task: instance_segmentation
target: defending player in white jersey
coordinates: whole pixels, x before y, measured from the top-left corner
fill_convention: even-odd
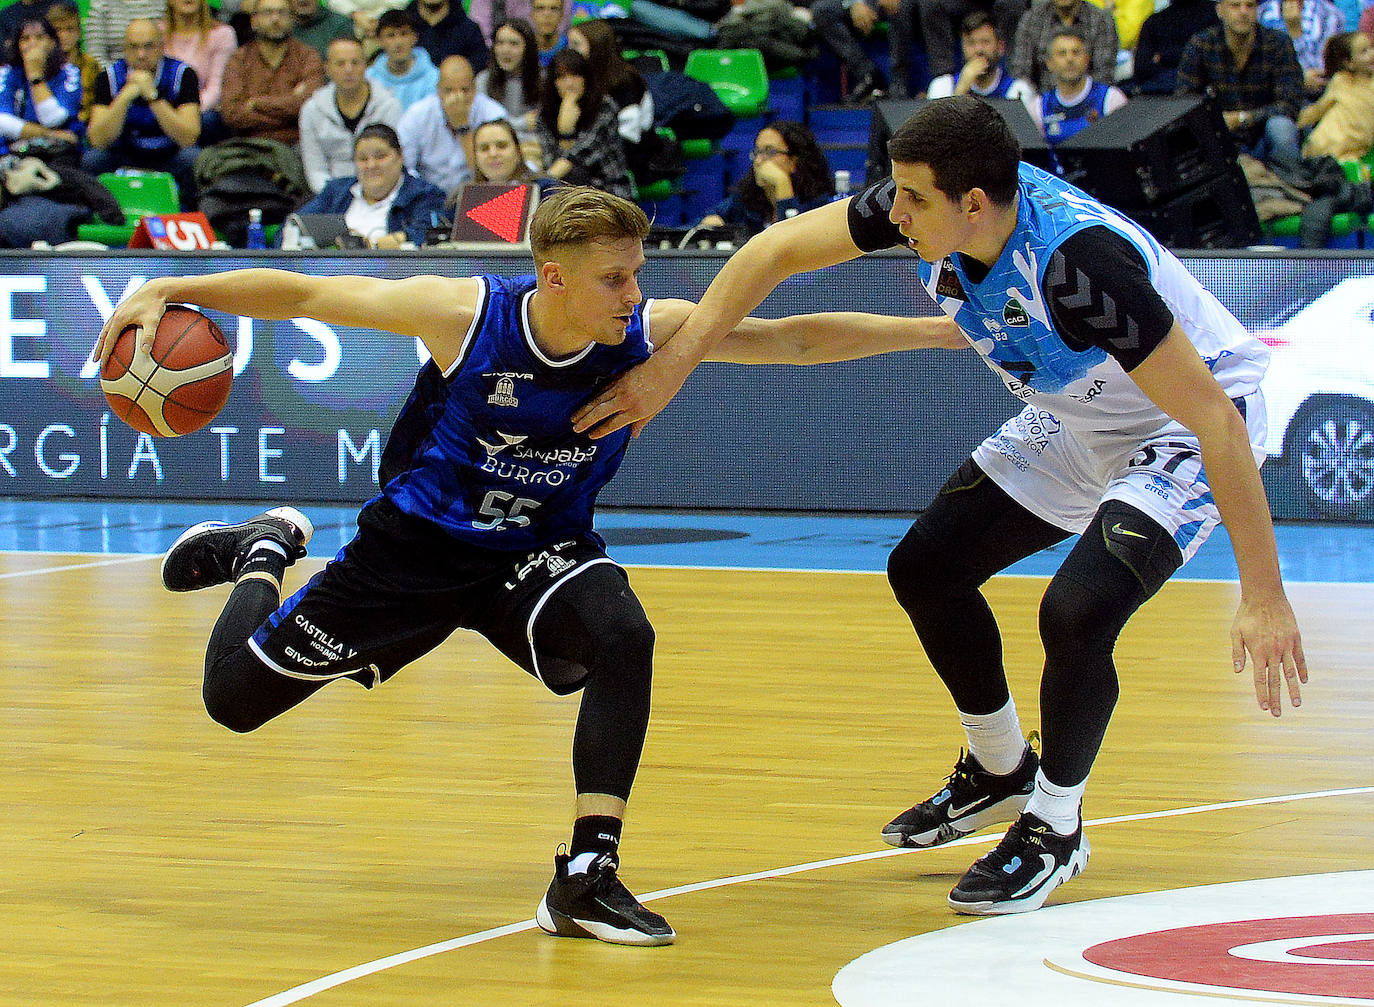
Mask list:
[[[852,198],[782,222],[752,240],[728,261],[670,347],[618,380],[575,416],[578,428],[602,436],[628,425],[637,431],[669,401],[696,363],[783,279],[893,245],[914,249],[925,288],[1026,408],[985,441],[947,482],[890,557],[889,579],[929,658],[954,700],[970,746],[942,788],[886,825],[882,838],[896,846],[934,846],[994,823],[1014,821],[999,846],[972,866],[949,895],[953,909],[978,915],[1039,909],[1053,889],[1083,870],[1090,850],[1081,825],[1081,800],[1118,694],[1113,648],[1124,623],[1193,553],[1220,519],[1227,523],[1240,572],[1242,598],[1232,628],[1233,670],[1241,672],[1249,655],[1259,707],[1279,717],[1284,683],[1295,707],[1307,674],[1297,624],[1281,583],[1272,524],[1257,465],[1264,453],[1265,413],[1259,386],[1269,354],[1174,258],[1137,225],[1056,178],[1019,162],[1019,147],[998,113],[972,95],[930,101],[897,130],[889,146],[894,174]],[[1046,657],[1040,695],[1043,752],[1039,757],[1025,740],[1006,682],[998,627],[979,589],[994,573],[1075,533],[1082,533],[1043,595],[1039,623]]]

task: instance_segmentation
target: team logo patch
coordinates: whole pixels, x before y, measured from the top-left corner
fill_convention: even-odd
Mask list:
[[[1029,323],[1029,316],[1025,309],[1017,299],[1010,297],[1003,311],[1003,321],[1007,326],[1028,327]]]
[[[505,407],[515,407],[519,406],[519,400],[514,393],[514,382],[509,375],[502,375],[497,380],[494,392],[486,398],[489,404]]]
[[[966,301],[967,297],[956,273],[948,260],[941,262],[940,271],[936,286],[936,296],[943,298],[953,298]]]

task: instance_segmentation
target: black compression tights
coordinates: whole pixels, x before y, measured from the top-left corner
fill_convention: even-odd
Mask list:
[[[1039,629],[1046,656],[1041,689],[1042,766],[1051,784],[1073,787],[1087,778],[1120,691],[1112,655],[1117,637],[1130,616],[1159,588],[1182,562],[1176,546],[1163,528],[1131,506],[1110,500],[1102,507],[1054,576],[1040,604]],[[1003,707],[1009,698],[998,626],[979,588],[994,573],[1069,536],[1017,505],[969,461],[952,477],[893,552],[887,570],[895,595],[910,618],[928,657],[962,713],[989,714]],[[1125,529],[1109,537],[1105,528]]]

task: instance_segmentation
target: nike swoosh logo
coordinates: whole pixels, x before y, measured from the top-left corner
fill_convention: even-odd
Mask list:
[[[1011,898],[1017,898],[1034,891],[1039,887],[1055,872],[1057,865],[1054,857],[1046,852],[1039,855],[1043,866],[1030,881],[1014,894]]]
[[[951,806],[947,811],[948,815],[951,820],[962,816],[971,810],[983,803],[982,798],[964,806],[958,807]]]
[[[1115,534],[1143,539],[1148,536],[1123,528],[1119,522],[1112,526],[1111,531]]]

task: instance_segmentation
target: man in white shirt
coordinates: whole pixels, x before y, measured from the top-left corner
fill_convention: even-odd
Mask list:
[[[473,69],[467,58],[452,55],[441,63],[436,93],[410,107],[401,117],[398,128],[406,167],[448,194],[472,178],[472,130],[483,123],[507,117],[505,107],[489,96],[477,93]]]
[[[958,75],[948,74],[934,78],[928,88],[927,97],[933,99],[968,93],[985,98],[1006,98],[1020,100],[1033,116],[1038,105],[1038,97],[1033,86],[1024,80],[1013,78],[1005,68],[1006,43],[999,35],[995,20],[986,11],[974,11],[965,17],[960,26],[960,38],[964,61],[964,66]]]
[[[311,190],[318,193],[331,178],[347,177],[355,174],[353,151],[355,139],[362,129],[371,123],[380,122],[395,128],[401,116],[401,107],[396,98],[382,85],[370,82],[366,76],[362,45],[355,40],[339,38],[329,43],[325,68],[329,82],[306,101],[300,113],[300,140],[302,161]]]

